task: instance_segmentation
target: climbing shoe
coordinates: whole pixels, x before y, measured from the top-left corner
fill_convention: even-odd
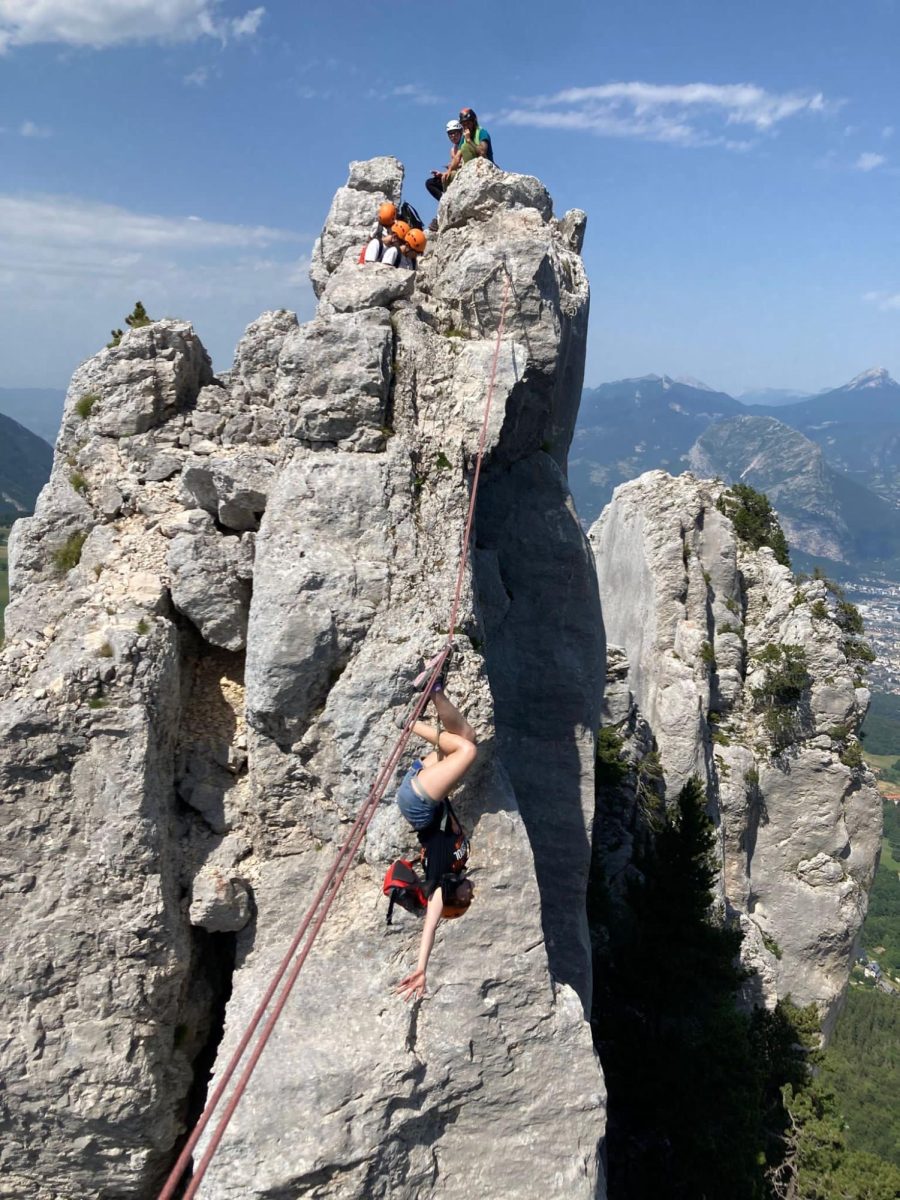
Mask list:
[[[435,668],[447,649],[446,647],[427,662],[423,662],[422,668],[413,681],[413,686],[420,691],[426,687]],[[442,691],[444,688],[454,648],[451,644],[442,665],[439,673],[432,683],[429,689],[429,694],[438,691]]]

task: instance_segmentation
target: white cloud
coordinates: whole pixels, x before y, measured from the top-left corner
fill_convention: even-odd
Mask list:
[[[203,37],[214,37],[221,41],[255,34],[266,9],[257,7],[237,17],[226,17],[221,14],[221,0],[0,0],[0,54],[14,46],[42,43],[53,43],[100,48],[136,41],[191,41]]]
[[[41,126],[30,120],[24,120],[19,129],[20,136],[27,138],[47,138],[51,136],[52,132],[49,127]]]
[[[45,246],[51,253],[77,247],[103,251],[117,247],[140,251],[170,249],[261,248],[304,240],[304,235],[262,226],[247,226],[212,222],[194,217],[168,217],[135,213],[115,206],[82,199],[53,196],[20,196],[0,194],[0,250],[6,240]]]
[[[856,169],[864,172],[868,172],[878,168],[887,162],[886,156],[876,153],[866,152],[860,154],[854,165]]]
[[[231,31],[235,37],[252,36],[256,34],[266,11],[264,7],[258,7],[248,11],[243,17],[232,19],[230,23]]]
[[[424,106],[431,106],[445,103],[444,99],[419,84],[405,84],[393,88],[388,95],[395,97],[407,98],[413,103]]]
[[[208,67],[198,67],[183,77],[183,83],[189,86],[204,87],[208,81],[210,73]]]
[[[900,309],[900,293],[893,293],[882,291],[872,291],[865,294],[862,299],[866,302],[873,304],[881,311],[891,311]]]
[[[887,125],[882,128],[881,135],[884,140],[888,140],[892,138],[894,133],[894,127],[890,125]]]
[[[210,339],[211,350],[223,366],[244,326],[266,308],[289,307],[311,316],[312,296],[306,276],[311,235],[263,226],[226,224],[191,215],[174,217],[140,213],[80,198],[0,194],[0,358],[9,379],[23,378],[34,368],[30,360],[43,352],[47,327],[62,329],[60,345],[47,350],[48,372],[55,356],[68,355],[57,368],[57,379],[69,372],[74,362],[99,348],[109,330],[140,297],[154,315],[174,315],[193,320]]]
[[[749,83],[722,85],[699,83],[680,85],[663,85],[634,81],[563,90],[552,95],[527,98],[514,107],[491,115],[491,121],[551,129],[579,130],[602,136],[642,139],[687,146],[720,145],[733,150],[749,149],[747,140],[727,137],[723,131],[730,126],[744,126],[758,135],[770,134],[780,122],[799,115],[824,113],[837,107],[820,93],[773,93]]]

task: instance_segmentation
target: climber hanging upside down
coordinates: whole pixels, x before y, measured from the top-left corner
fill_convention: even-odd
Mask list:
[[[474,896],[473,884],[462,876],[468,855],[468,841],[448,799],[448,794],[463,778],[475,761],[477,751],[474,730],[443,691],[445,669],[431,687],[429,696],[442,730],[420,720],[413,723],[412,732],[436,748],[423,760],[417,759],[405,776],[397,792],[398,806],[417,834],[424,853],[426,909],[417,967],[397,985],[397,992],[406,999],[420,998],[425,992],[427,966],[439,921],[460,916],[467,910]]]

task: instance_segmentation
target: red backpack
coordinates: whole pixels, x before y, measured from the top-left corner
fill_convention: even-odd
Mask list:
[[[395,903],[400,905],[404,909],[417,915],[422,915],[427,908],[428,903],[423,884],[412,863],[407,860],[398,859],[387,870],[383,884],[383,893],[389,897],[389,905],[386,918],[387,925],[392,924],[392,916]]]

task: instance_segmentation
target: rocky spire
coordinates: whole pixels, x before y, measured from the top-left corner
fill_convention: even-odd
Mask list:
[[[653,471],[617,488],[612,501],[592,529],[606,632],[614,645],[615,685],[608,697],[604,724],[638,733],[642,753],[655,748],[663,770],[666,797],[672,798],[692,774],[704,783],[719,833],[722,897],[726,912],[741,923],[748,968],[748,1001],[770,1004],[789,995],[797,1005],[817,1004],[829,1028],[847,983],[853,947],[863,920],[880,844],[881,804],[873,780],[862,759],[856,735],[870,699],[823,581],[798,583],[769,547],[749,548],[720,507],[724,484]],[[788,673],[789,703],[775,711],[777,680]],[[617,844],[614,872],[627,870],[626,830]]]
[[[531,1194],[602,1197],[603,1086],[585,1019],[591,973],[584,907],[593,803],[593,739],[602,691],[603,639],[592,557],[573,510],[563,472],[581,387],[589,292],[579,255],[584,214],[555,219],[543,185],[480,161],[466,168],[440,207],[440,227],[416,273],[355,262],[379,201],[400,198],[401,164],[385,158],[352,164],[312,256],[318,315],[302,327],[291,312],[266,313],[246,331],[229,374],[216,378],[191,326],[167,320],[131,332],[79,368],[71,382],[53,473],[33,519],[18,523],[10,546],[13,592],[0,668],[0,760],[7,884],[0,907],[8,937],[1,965],[4,1184],[40,1200],[102,1194],[154,1195],[207,1080],[231,1050],[395,735],[393,718],[409,704],[417,657],[443,640],[503,290],[510,294],[477,528],[449,688],[475,726],[483,749],[457,806],[472,832],[476,905],[466,919],[442,925],[429,973],[431,999],[410,1011],[390,991],[415,957],[419,928],[411,916],[386,929],[379,887],[387,862],[414,846],[388,795],[202,1189],[208,1199],[289,1195],[432,1197],[464,1183],[497,1200]]]

